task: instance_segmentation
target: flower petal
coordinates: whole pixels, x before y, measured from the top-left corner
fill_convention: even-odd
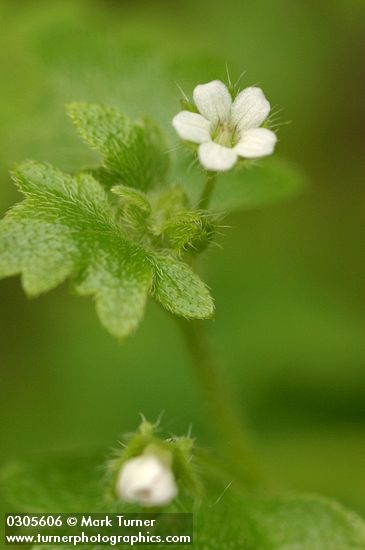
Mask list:
[[[226,86],[220,81],[216,80],[206,84],[198,85],[194,90],[193,95],[194,101],[200,113],[211,122],[216,123],[219,121],[227,121],[230,115],[230,110],[232,102],[231,96]]]
[[[267,117],[270,111],[270,105],[260,88],[256,87],[249,87],[240,92],[233,103],[231,111],[231,119],[233,123],[238,129],[241,132],[248,129],[259,127]]]
[[[243,134],[241,139],[234,148],[235,152],[240,156],[246,158],[258,158],[272,154],[277,140],[275,133],[268,129],[264,128],[254,128],[245,131]]]
[[[181,139],[197,143],[202,143],[210,140],[210,122],[199,114],[188,111],[180,111],[173,119],[172,124]]]
[[[237,159],[237,154],[234,149],[228,148],[211,141],[211,142],[200,144],[198,152],[199,159],[204,168],[208,170],[215,171],[226,171],[233,167]]]

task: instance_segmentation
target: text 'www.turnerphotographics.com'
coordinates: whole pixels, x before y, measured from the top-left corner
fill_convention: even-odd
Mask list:
[[[149,544],[193,544],[193,514],[173,513],[93,514],[86,513],[70,514],[54,514],[42,515],[30,513],[22,514],[6,514],[5,519],[5,544],[10,545],[48,544],[59,545],[69,544],[73,546],[92,544],[98,544],[107,546]]]

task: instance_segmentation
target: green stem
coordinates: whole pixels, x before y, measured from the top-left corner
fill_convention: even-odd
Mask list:
[[[177,317],[178,323],[193,365],[199,384],[208,415],[216,431],[222,452],[227,466],[235,477],[247,485],[253,487],[260,485],[262,476],[255,453],[252,448],[249,431],[240,417],[239,408],[220,370],[217,366],[204,330],[203,323],[198,321],[188,321]],[[207,177],[198,206],[202,209],[207,209],[211,200],[215,188],[217,177],[217,172],[207,172]]]
[[[208,208],[210,201],[214,191],[217,179],[217,175],[216,172],[207,172],[207,177],[206,182],[201,195],[199,202],[199,208],[204,210]]]
[[[236,477],[250,487],[260,486],[261,471],[250,441],[249,431],[244,425],[240,416],[238,407],[229,388],[220,370],[217,366],[204,331],[203,322],[195,321],[189,321],[179,318],[177,320],[194,368],[200,387],[209,418],[216,431],[223,455],[227,465]]]

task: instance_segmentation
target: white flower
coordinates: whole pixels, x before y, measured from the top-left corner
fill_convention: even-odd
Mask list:
[[[188,111],[182,111],[173,118],[173,125],[181,139],[199,144],[198,154],[200,162],[207,170],[216,171],[225,171],[231,169],[239,157],[252,159],[272,154],[278,137],[271,130],[260,127],[270,112],[270,105],[259,87],[249,87],[240,92],[232,103],[232,99],[227,87],[220,81],[216,80],[205,84],[196,86],[193,93],[193,97],[200,114]]]
[[[145,454],[129,460],[124,463],[119,474],[116,487],[117,495],[126,502],[134,502],[144,506],[164,506],[174,499],[177,494],[177,486],[172,471],[155,454]]]

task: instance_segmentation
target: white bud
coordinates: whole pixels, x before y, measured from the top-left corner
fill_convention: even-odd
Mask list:
[[[153,454],[146,454],[129,460],[123,464],[119,474],[116,486],[117,495],[126,502],[134,502],[144,506],[164,506],[174,499],[177,494],[177,486],[171,469],[162,462],[159,457]]]

